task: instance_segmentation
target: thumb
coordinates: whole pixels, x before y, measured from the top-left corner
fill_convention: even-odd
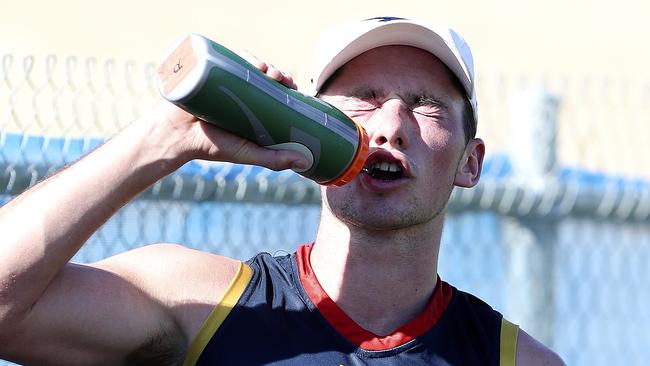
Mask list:
[[[302,153],[295,151],[272,147],[261,147],[263,151],[259,156],[259,160],[257,164],[276,171],[287,169],[291,169],[297,172],[303,172],[311,168],[312,164]]]

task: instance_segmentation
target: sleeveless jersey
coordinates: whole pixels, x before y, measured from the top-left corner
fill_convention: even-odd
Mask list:
[[[292,255],[274,257],[267,253],[259,254],[240,266],[223,297],[205,322],[189,349],[184,365],[259,365],[304,366],[308,365],[347,366],[370,365],[374,366],[405,365],[514,365],[518,327],[505,319],[488,305],[470,294],[461,291],[439,279],[429,304],[419,316],[387,336],[377,336],[359,326],[342,311],[327,295],[314,275],[309,260],[312,245],[303,245]]]

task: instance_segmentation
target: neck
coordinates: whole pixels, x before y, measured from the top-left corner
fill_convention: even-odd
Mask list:
[[[361,326],[377,335],[389,334],[417,316],[426,306],[432,295],[437,279],[437,262],[444,214],[440,215],[430,222],[396,230],[375,230],[349,225],[337,219],[327,210],[323,210],[316,242],[310,258],[313,270],[323,288],[339,307]]]

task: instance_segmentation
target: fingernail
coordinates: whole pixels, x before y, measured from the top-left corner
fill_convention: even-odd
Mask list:
[[[299,172],[303,172],[309,169],[311,167],[310,166],[307,161],[303,160],[297,160],[292,162],[292,169]]]

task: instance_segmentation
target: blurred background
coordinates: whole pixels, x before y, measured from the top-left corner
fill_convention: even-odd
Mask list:
[[[349,1],[305,2],[123,1],[102,2],[63,0],[52,2],[0,0],[0,205],[54,171],[75,160],[158,103],[154,77],[157,61],[173,42],[188,32],[198,32],[232,49],[245,49],[294,76],[302,90],[308,87],[311,49],[320,32],[335,22],[379,16],[402,16],[449,24],[464,36],[474,51],[479,99],[479,134],[487,143],[487,159],[480,185],[472,190],[457,190],[452,194],[440,261],[440,277],[464,290],[474,293],[561,355],[569,365],[644,365],[650,357],[650,181],[650,46],[649,3],[641,1],[561,0],[531,1]],[[319,187],[291,172],[276,173],[257,167],[196,162],[157,183],[108,222],[73,259],[80,262],[94,261],[151,242],[174,242],[245,260],[260,250],[275,253],[292,252],[299,243],[313,241],[319,216]]]

